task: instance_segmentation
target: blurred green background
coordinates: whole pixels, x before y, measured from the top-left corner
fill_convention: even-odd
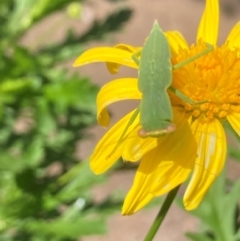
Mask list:
[[[73,29],[68,27],[63,34],[62,41],[45,41],[52,38],[57,29],[61,29],[61,24],[57,24],[49,31],[43,31],[44,37],[35,36],[34,44],[28,46],[21,44],[22,40],[30,30],[43,20],[49,21],[54,14],[61,13],[65,18],[81,20],[83,1],[60,0],[56,1],[40,0],[1,0],[0,5],[0,20],[1,24],[0,41],[0,180],[1,187],[0,194],[0,241],[37,241],[52,240],[73,241],[85,235],[102,233],[106,231],[105,219],[115,209],[120,209],[120,201],[109,198],[98,204],[94,203],[90,193],[91,187],[105,180],[104,176],[96,176],[90,171],[88,162],[79,160],[76,154],[76,148],[78,143],[89,137],[85,130],[94,124],[96,111],[95,102],[98,87],[86,77],[82,76],[60,66],[70,59],[76,58],[84,49],[87,41],[100,40],[120,29],[131,16],[131,10],[126,8],[119,8],[105,16],[102,21],[94,21],[88,29],[82,34],[75,33]]]
[[[199,19],[194,19],[195,15],[201,16],[205,1],[184,0],[176,11],[166,11],[177,4],[173,0],[154,2],[146,8],[146,1],[120,0],[103,0],[99,1],[83,0],[79,1],[63,0],[52,1],[46,0],[0,0],[0,173],[0,241],[40,241],[111,240],[120,234],[127,241],[142,240],[154,217],[158,208],[144,210],[131,217],[121,217],[122,222],[109,223],[109,218],[116,210],[119,218],[124,195],[120,192],[108,192],[98,201],[91,190],[110,179],[112,185],[104,189],[117,190],[115,183],[124,183],[129,180],[125,186],[130,187],[134,170],[131,166],[121,165],[109,178],[109,172],[105,175],[95,176],[89,168],[88,160],[81,160],[78,153],[80,144],[92,139],[88,131],[96,122],[96,112],[95,99],[99,88],[93,81],[101,84],[116,77],[102,74],[103,67],[90,66],[79,70],[70,67],[75,58],[90,45],[111,42],[110,46],[120,42],[141,46],[148,33],[154,19],[157,18],[165,30],[178,29],[190,39],[194,39]],[[230,165],[226,175],[222,175],[210,191],[200,208],[192,213],[199,221],[195,222],[194,232],[188,232],[188,239],[183,239],[183,232],[190,228],[180,229],[171,217],[179,216],[182,221],[183,213],[179,208],[173,207],[174,212],[169,214],[170,218],[162,228],[169,232],[159,232],[160,240],[231,241],[240,241],[240,221],[239,212],[240,187],[239,180],[240,140],[232,131],[229,126],[225,126],[229,133],[229,153]],[[227,25],[220,34],[220,40],[225,38],[233,25],[229,24],[234,16],[238,16],[238,1],[220,1]],[[125,103],[122,107],[112,109],[115,119],[127,109]],[[185,11],[193,21],[186,26]],[[173,228],[177,234],[176,239],[171,238]],[[114,229],[110,236],[99,236]],[[95,9],[100,16],[98,19],[90,8]],[[123,76],[133,74],[124,69]],[[120,34],[125,26],[129,26],[125,33]],[[132,8],[135,10],[132,20]],[[159,205],[159,198],[154,203]],[[193,221],[187,217],[188,223]],[[100,1],[103,7],[99,8]],[[92,80],[85,76],[90,75]],[[199,223],[200,229],[196,231]],[[86,153],[91,153],[90,148]],[[107,8],[106,12],[101,10]]]

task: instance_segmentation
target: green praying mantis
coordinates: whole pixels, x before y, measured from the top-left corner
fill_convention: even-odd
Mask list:
[[[213,46],[207,43],[205,43],[207,47],[204,51],[181,62],[175,65],[172,65],[171,60],[170,46],[166,37],[156,20],[151,31],[142,49],[131,56],[138,66],[139,64],[138,79],[138,86],[139,90],[142,94],[142,98],[140,104],[128,122],[114,150],[121,142],[130,126],[138,115],[140,113],[140,124],[142,127],[137,134],[141,137],[153,137],[157,138],[165,134],[173,132],[176,128],[172,122],[173,118],[173,113],[169,96],[168,97],[167,88],[180,98],[186,102],[192,104],[200,104],[200,102],[194,102],[178,90],[171,86],[172,82],[172,71],[173,71],[207,54],[213,50]]]

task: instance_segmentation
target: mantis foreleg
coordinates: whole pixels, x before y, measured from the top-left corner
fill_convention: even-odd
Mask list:
[[[211,44],[205,43],[206,44],[208,48],[198,54],[195,55],[177,64],[172,67],[173,69],[174,70],[180,68],[189,63],[207,54],[213,50],[214,48]]]
[[[207,43],[204,44],[206,44],[208,48],[201,52],[202,53],[196,54],[196,55],[189,58],[177,64],[172,67],[173,71],[184,66],[185,65],[207,54],[213,50],[214,48],[213,46]],[[205,101],[195,102],[190,99],[186,96],[180,91],[172,86],[170,86],[169,89],[171,91],[177,96],[186,102],[192,105],[197,105],[202,104],[207,102]]]
[[[132,58],[135,62],[138,66],[140,64],[139,57],[141,54],[142,50],[140,50],[136,52],[132,55]]]

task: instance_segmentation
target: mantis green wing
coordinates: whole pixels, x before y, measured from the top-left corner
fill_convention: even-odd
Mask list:
[[[173,118],[173,114],[170,99],[167,92],[167,88],[186,102],[194,105],[205,103],[205,101],[196,103],[190,99],[178,90],[171,86],[172,82],[172,71],[181,67],[199,58],[213,50],[213,46],[207,43],[206,44],[208,48],[200,53],[185,60],[173,66],[171,62],[171,55],[169,43],[164,33],[155,20],[155,22],[149,36],[141,52],[136,53],[133,58],[138,65],[139,63],[138,83],[138,87],[143,96],[140,105],[140,123],[142,127],[138,134],[142,137],[158,137],[164,134],[170,133],[174,131],[176,127],[172,122]],[[140,62],[137,58],[141,54]]]
[[[156,21],[155,22],[148,38],[144,45],[141,53],[141,57],[139,65],[138,82],[138,87],[143,96],[140,105],[140,122],[143,128],[139,133],[140,136],[150,136],[154,137],[174,131],[176,127],[172,124],[173,114],[171,104],[167,91],[172,82],[172,69],[170,48],[167,40],[163,32]]]
[[[142,50],[136,53],[132,56],[133,60],[139,65],[138,78],[138,86],[139,90],[142,94],[142,98],[140,104],[127,124],[114,150],[122,140],[129,127],[133,122],[137,115],[140,114],[140,123],[142,128],[138,133],[140,137],[160,137],[161,135],[173,132],[176,128],[172,122],[173,118],[173,113],[171,103],[167,92],[167,88],[180,98],[191,104],[200,104],[200,102],[195,103],[178,90],[171,86],[172,82],[172,71],[185,65],[199,58],[213,50],[213,46],[206,43],[208,48],[200,53],[185,60],[184,61],[173,66],[171,62],[171,55],[169,43],[164,33],[155,20],[155,22],[151,31],[144,45]]]

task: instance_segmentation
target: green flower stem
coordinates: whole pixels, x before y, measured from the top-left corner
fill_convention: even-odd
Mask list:
[[[161,207],[161,208],[155,219],[153,223],[144,240],[145,241],[152,241],[154,237],[162,223],[173,201],[180,187],[180,185],[176,187],[169,192]]]

